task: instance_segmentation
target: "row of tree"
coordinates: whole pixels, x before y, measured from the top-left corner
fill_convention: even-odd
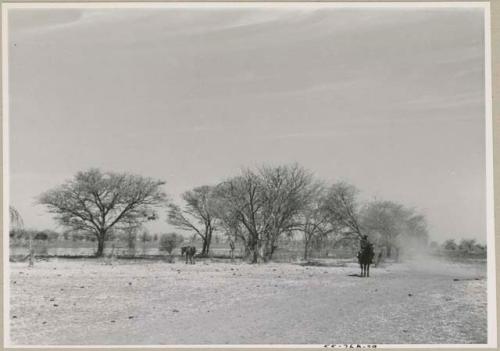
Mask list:
[[[116,231],[133,232],[147,221],[158,219],[157,210],[167,206],[167,221],[176,228],[197,235],[202,241],[202,255],[208,254],[215,232],[225,236],[232,248],[237,241],[244,247],[245,253],[251,262],[268,261],[272,258],[282,238],[303,237],[305,259],[309,253],[311,244],[325,238],[337,243],[358,238],[365,234],[390,256],[397,254],[400,248],[427,245],[427,227],[425,218],[414,210],[390,201],[376,201],[361,203],[359,199],[359,191],[352,185],[342,182],[326,184],[300,165],[265,166],[255,169],[243,169],[238,175],[225,180],[218,184],[199,186],[182,194],[182,204],[178,205],[169,200],[163,189],[164,181],[124,173],[102,172],[97,169],[80,172],[71,180],[38,196],[39,203],[45,205],[59,223],[72,230],[92,234],[97,242],[96,256],[102,256],[106,239]]]
[[[459,252],[471,254],[477,253],[478,254],[482,254],[486,253],[486,245],[478,244],[475,239],[463,239],[458,243],[453,239],[449,239],[445,241],[440,246],[435,242],[430,242],[430,248],[434,250],[441,249],[446,251]]]
[[[230,242],[238,241],[242,243],[251,262],[269,261],[278,247],[279,239],[286,236],[302,235],[304,244],[304,258],[308,259],[311,243],[326,237],[333,238],[335,243],[358,238],[365,234],[390,256],[396,254],[401,247],[423,247],[427,245],[428,236],[425,218],[414,210],[390,201],[373,201],[362,205],[358,199],[359,192],[354,186],[343,182],[328,185],[314,177],[310,172],[296,164],[273,167],[265,166],[255,170],[245,169],[238,175],[213,186],[204,185],[186,192],[181,196],[184,202],[182,206],[172,203],[168,205],[168,222],[179,229],[196,232],[203,241],[202,254],[208,254],[214,231],[222,232]]]

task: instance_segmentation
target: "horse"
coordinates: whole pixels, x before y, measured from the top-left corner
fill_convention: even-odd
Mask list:
[[[190,264],[195,264],[194,258],[196,251],[196,247],[192,246],[183,246],[185,247],[181,247],[181,256],[186,255],[186,264],[188,264],[188,259]]]
[[[357,255],[358,261],[360,265],[361,271],[361,277],[369,277],[369,268],[371,263],[372,265],[374,256],[375,256],[373,248],[373,244],[369,243],[363,247],[358,253]]]

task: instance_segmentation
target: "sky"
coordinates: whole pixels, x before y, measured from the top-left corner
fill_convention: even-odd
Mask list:
[[[182,192],[199,185],[213,184],[238,173],[241,167],[298,162],[329,183],[344,179],[360,188],[362,200],[384,199],[396,201],[422,212],[427,218],[431,240],[470,238],[486,243],[485,120],[483,9],[473,8],[322,8],[317,6],[306,8],[265,7],[225,8],[105,9],[11,9],[8,15],[10,175],[10,203],[19,210],[28,228],[61,229],[35,200],[37,195],[71,178],[77,171],[95,167],[104,170],[135,173],[166,180],[165,189],[177,203]],[[171,231],[164,215],[150,227],[153,231]]]

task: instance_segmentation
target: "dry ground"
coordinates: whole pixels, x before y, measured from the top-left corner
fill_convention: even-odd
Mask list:
[[[363,343],[486,343],[487,334],[486,303],[486,268],[484,263],[468,264],[395,264],[373,269],[371,278],[350,277],[359,271],[357,265],[351,264],[346,267],[307,267],[291,264],[274,264],[258,265],[198,262],[195,266],[178,263],[120,261],[110,266],[96,260],[53,260],[49,262],[39,262],[30,270],[25,262],[11,264],[10,333],[12,345],[98,344],[304,344]]]

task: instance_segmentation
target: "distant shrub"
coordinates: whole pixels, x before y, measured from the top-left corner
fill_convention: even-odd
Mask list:
[[[458,249],[458,245],[456,243],[454,239],[449,239],[444,242],[442,246],[444,250],[454,251]]]
[[[13,239],[26,239],[28,238],[28,234],[26,230],[22,229],[14,228],[15,229],[11,229],[9,233],[9,237]]]
[[[69,240],[70,238],[70,232],[68,231],[66,231],[62,233],[63,240]]]
[[[439,254],[445,257],[457,260],[472,258],[486,258],[486,245],[482,245],[477,243],[475,239],[463,239],[457,244],[454,239],[447,240],[441,245],[440,250],[436,250],[433,252]]]
[[[474,252],[481,253],[486,253],[487,249],[487,246],[486,245],[476,244],[474,250],[476,251]]]
[[[51,230],[45,230],[21,229],[18,228],[10,230],[9,234],[10,238],[15,239],[28,240],[31,238],[32,240],[49,241],[56,241],[59,237],[59,233],[55,231]]]
[[[458,250],[463,253],[470,254],[486,254],[486,246],[481,244],[477,243],[475,239],[462,239],[459,244],[458,246]]]
[[[48,236],[47,234],[43,232],[41,232],[37,233],[34,237],[34,240],[44,240],[42,241],[48,240]]]
[[[85,240],[87,236],[84,234],[76,232],[72,233],[71,232],[71,237],[72,241],[83,241]]]
[[[458,247],[458,248],[461,252],[468,253],[474,253],[475,251],[476,241],[473,239],[462,239],[459,244]]]
[[[172,252],[172,251],[179,246],[182,242],[184,240],[182,236],[176,233],[167,233],[169,234],[165,234],[160,237],[159,246],[159,251],[162,252],[167,252],[170,256]]]

